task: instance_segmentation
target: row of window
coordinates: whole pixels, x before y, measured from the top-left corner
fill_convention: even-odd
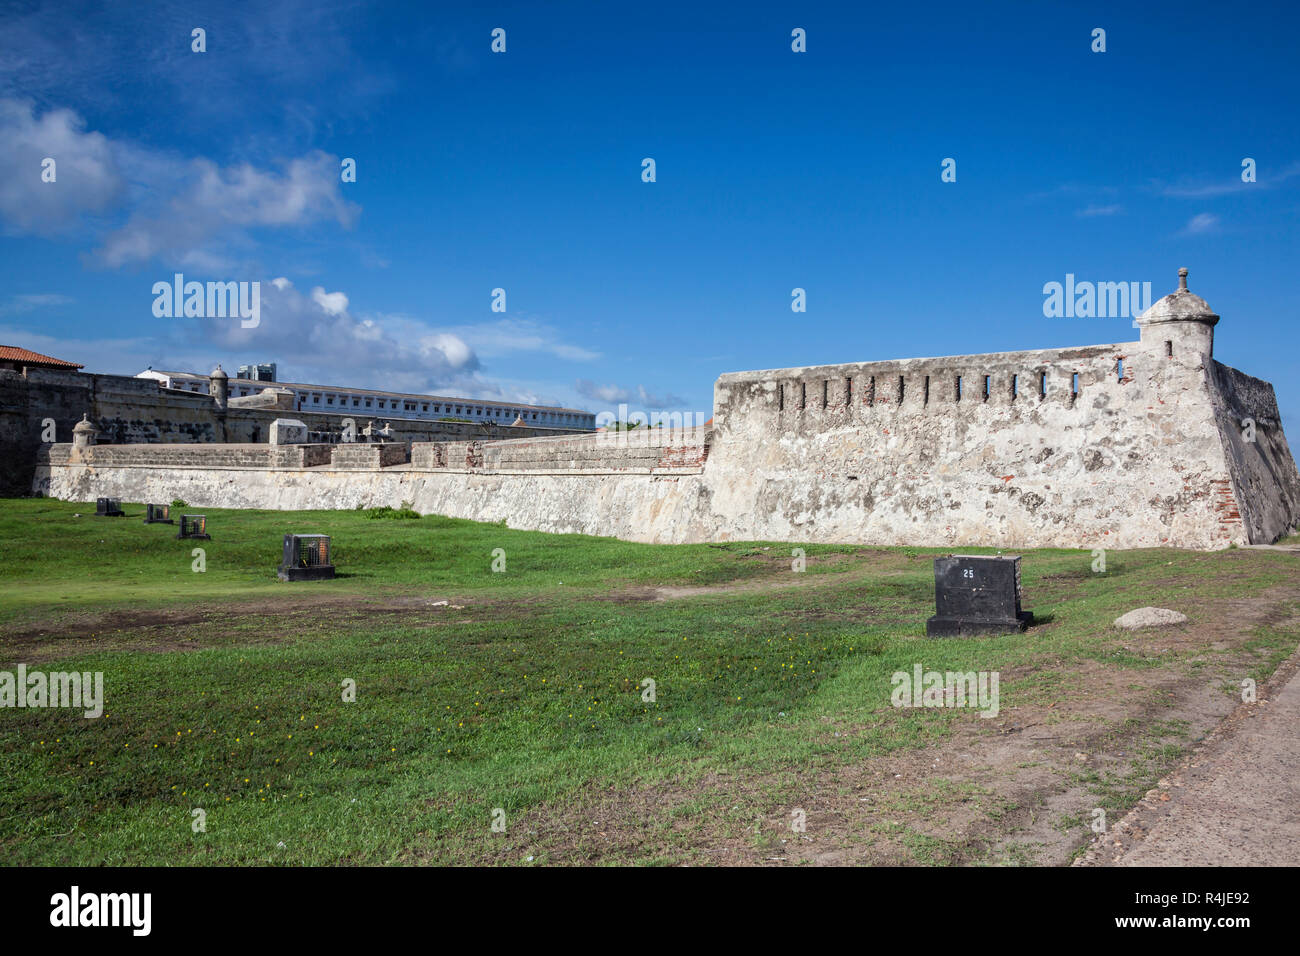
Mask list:
[[[509,424],[521,417],[531,423],[562,427],[595,428],[595,415],[537,410],[520,407],[506,407],[493,405],[459,404],[366,396],[354,396],[338,393],[294,391],[298,409],[356,408],[408,413],[438,417],[455,417],[486,420],[505,424]],[[230,385],[229,393],[232,398],[260,393],[264,388]],[[209,388],[205,383],[193,382],[188,385],[190,391],[207,394]],[[171,387],[185,388],[184,383],[171,383]]]
[[[579,414],[536,410],[520,407],[413,401],[405,399],[389,399],[338,394],[299,391],[295,393],[299,408],[348,408],[386,410],[442,417],[454,417],[489,420],[509,424],[519,418],[539,424],[582,427],[594,427],[594,416]]]

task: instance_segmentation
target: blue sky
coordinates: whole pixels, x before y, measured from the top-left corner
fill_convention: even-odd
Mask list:
[[[1300,14],[1294,5],[979,2],[963,4],[672,3],[344,4],[327,2],[0,5],[0,342],[43,350],[105,372],[278,361],[284,378],[563,404],[599,412],[625,400],[634,408],[710,412],[713,380],[724,371],[1135,340],[1129,318],[1044,318],[1043,283],[1065,280],[1150,281],[1156,298],[1176,288],[1178,266],[1221,316],[1215,357],[1274,383],[1286,422],[1300,419],[1300,340],[1296,310]],[[262,325],[153,317],[151,285],[181,271],[187,279],[263,282]],[[43,157],[57,158],[57,182],[40,182]],[[357,182],[338,181],[343,157],[356,159]],[[790,311],[792,288],[806,289],[807,313]],[[206,29],[207,53],[191,52],[192,28]],[[957,160],[957,182],[940,182],[943,158]],[[506,29],[506,53],[490,52],[493,28]],[[641,182],[642,158],[655,158],[657,182]],[[807,31],[807,53],[791,52],[793,28]],[[1257,161],[1257,183],[1241,182],[1243,158]],[[496,287],[506,289],[506,313],[489,310]],[[1095,27],[1106,29],[1106,52],[1091,52]]]

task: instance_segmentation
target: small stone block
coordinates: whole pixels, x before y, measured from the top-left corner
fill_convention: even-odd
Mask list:
[[[115,498],[102,497],[97,499],[96,516],[107,517],[120,517],[124,514],[120,506],[120,500]]]
[[[285,534],[283,540],[282,564],[277,570],[277,578],[282,581],[296,581],[329,579],[335,577],[335,569],[332,563],[331,540],[329,536],[320,534]]]
[[[1022,632],[1034,622],[1033,613],[1021,610],[1020,556],[985,556],[953,555],[935,559],[936,614],[927,620],[927,636],[960,636]]]
[[[182,515],[178,532],[176,539],[197,540],[211,540],[210,536],[206,531],[206,517],[202,515]]]

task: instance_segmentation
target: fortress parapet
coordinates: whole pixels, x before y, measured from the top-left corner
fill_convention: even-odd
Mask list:
[[[138,501],[183,498],[200,506],[316,509],[412,503],[416,510],[550,531],[577,532],[659,542],[754,540],[933,546],[1124,548],[1165,546],[1202,549],[1275,541],[1300,523],[1300,476],[1286,441],[1272,385],[1213,360],[1213,336],[1220,316],[1189,290],[1183,269],[1178,288],[1139,316],[1140,341],[1069,348],[867,362],[722,374],[715,384],[713,427],[513,438],[468,432],[463,440],[321,445],[54,445],[41,453],[34,490],[79,501],[107,495]]]

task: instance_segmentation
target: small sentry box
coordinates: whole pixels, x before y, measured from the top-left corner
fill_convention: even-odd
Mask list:
[[[331,553],[331,538],[322,534],[284,534],[282,564],[277,571],[277,577],[284,581],[315,580],[333,578],[335,574]]]
[[[120,506],[120,500],[115,498],[101,497],[97,499],[97,505],[96,516],[113,517],[124,516]]]
[[[210,536],[206,531],[206,515],[181,515],[177,539],[210,540]]]
[[[162,505],[148,504],[146,507],[146,516],[143,522],[147,524],[159,523],[174,524],[174,521],[170,517],[170,505]]]
[[[936,614],[927,620],[927,635],[932,636],[955,636],[1023,632],[1033,621],[1033,613],[1021,610],[1020,556],[990,556],[952,555],[934,560]]]

